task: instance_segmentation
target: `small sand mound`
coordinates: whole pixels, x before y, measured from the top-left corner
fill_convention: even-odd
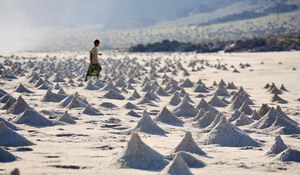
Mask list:
[[[209,132],[219,123],[220,119],[221,118],[223,114],[222,113],[218,113],[215,118],[211,123],[211,124],[204,129],[205,132]]]
[[[254,146],[259,146],[261,145],[245,133],[243,132],[227,121],[225,116],[221,116],[219,123],[210,131],[204,140],[204,143],[209,144],[217,144],[221,146],[235,147]]]
[[[94,116],[95,115],[103,115],[101,112],[91,107],[91,105],[88,105],[83,109],[82,114],[90,115]]]
[[[298,150],[293,149],[289,148],[288,148],[277,156],[277,159],[285,162],[286,161],[300,162],[300,151]]]
[[[288,91],[283,84],[282,84],[280,88],[280,90],[285,91],[287,91],[288,93]]]
[[[131,168],[147,170],[159,170],[163,168],[167,165],[168,162],[164,159],[162,155],[154,150],[143,142],[137,133],[132,133],[130,140],[128,142],[127,146],[124,151],[121,152],[114,162],[115,162],[121,166],[121,168]]]
[[[173,160],[164,168],[160,174],[163,175],[192,175],[192,173],[189,168],[188,166],[183,159],[180,154],[177,154]]]
[[[59,106],[65,108],[65,107],[70,109],[73,108],[81,107],[85,107],[87,104],[80,100],[79,99],[78,95],[76,92],[74,95],[70,95],[63,99],[59,104]]]
[[[10,99],[8,98],[13,97],[9,94],[7,94],[3,95],[0,99],[0,103],[5,103]]]
[[[0,122],[0,146],[16,147],[21,146],[29,146],[34,144],[21,135],[7,127],[3,122]]]
[[[242,126],[252,124],[254,121],[248,117],[246,115],[243,111],[237,120],[236,118],[236,120],[232,123],[236,126]]]
[[[209,92],[202,84],[198,84],[194,89],[193,91],[199,93],[208,93]]]
[[[130,130],[129,132],[144,132],[150,134],[165,135],[165,131],[156,124],[152,119],[149,114],[145,111],[144,110],[142,118],[138,121],[137,125],[131,129]]]
[[[15,161],[17,159],[16,156],[13,155],[13,154],[1,147],[0,148],[0,163],[6,163]]]
[[[130,110],[127,114],[127,115],[139,118],[142,117],[142,116],[133,110]]]
[[[28,109],[25,111],[19,116],[13,119],[13,122],[19,124],[24,124],[35,127],[42,127],[53,126],[53,122],[45,117],[41,114],[38,112],[32,109]]]
[[[154,120],[156,121],[160,121],[160,122],[176,126],[183,126],[183,121],[178,118],[167,109],[167,107],[164,107],[157,115]]]
[[[106,93],[105,93],[104,97],[110,99],[124,100],[125,98],[123,95],[116,91],[112,89],[111,89]]]
[[[266,154],[267,155],[276,155],[287,149],[288,147],[283,141],[280,136],[278,136],[275,138],[275,142],[270,149]]]
[[[12,113],[13,114],[19,114],[23,112],[27,109],[31,109],[29,105],[27,103],[22,97],[23,96],[19,96],[17,100],[8,110],[8,112]]]
[[[199,155],[206,155],[206,154],[197,144],[194,140],[192,136],[191,132],[186,132],[185,136],[184,137],[180,143],[171,151],[171,153],[175,153],[180,151],[184,151],[192,153]]]
[[[155,94],[159,95],[160,96],[170,96],[163,88],[159,86],[159,87],[156,91],[155,89]]]
[[[63,115],[59,116],[56,120],[57,121],[70,124],[76,124],[76,122],[73,118],[73,117],[69,115],[68,111],[65,111]]]
[[[15,90],[16,92],[23,93],[33,93],[33,91],[32,91],[27,88],[22,84],[20,84]]]
[[[66,93],[62,87],[60,88],[59,89],[57,93],[58,94],[66,95]]]
[[[198,111],[199,110],[195,109],[193,105],[192,105],[188,102],[187,98],[183,98],[181,102],[173,109],[172,113],[179,117],[181,116],[186,117],[195,117],[197,115]]]
[[[166,159],[173,160],[176,155],[179,154],[183,159],[187,165],[191,168],[201,168],[205,167],[205,163],[198,159],[192,154],[188,152],[181,151],[174,154],[172,154],[166,157],[168,158]]]

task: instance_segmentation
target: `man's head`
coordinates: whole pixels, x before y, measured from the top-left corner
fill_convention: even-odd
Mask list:
[[[97,39],[94,41],[94,44],[97,48],[99,46],[100,42],[101,41]]]

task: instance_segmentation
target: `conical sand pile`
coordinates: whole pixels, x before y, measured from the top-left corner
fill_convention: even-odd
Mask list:
[[[205,113],[201,118],[196,121],[195,126],[199,128],[203,128],[202,129],[207,127],[212,123],[216,116],[215,115],[215,114],[209,111]]]
[[[184,151],[192,153],[199,155],[206,155],[206,154],[197,144],[194,140],[192,136],[191,132],[186,132],[184,137],[180,143],[172,150],[172,153],[175,153],[180,151]]]
[[[172,113],[179,117],[181,116],[186,117],[195,117],[197,115],[198,111],[198,110],[193,107],[187,100],[186,98],[183,98],[181,102],[173,109]]]
[[[63,115],[59,116],[56,120],[57,121],[66,123],[71,124],[76,124],[76,121],[72,118],[73,117],[69,115],[68,111],[65,111]]]
[[[17,100],[14,98],[13,97],[9,97],[5,104],[6,105],[3,105],[1,109],[6,110],[4,109],[9,109]]]
[[[111,99],[124,100],[125,98],[122,94],[116,91],[111,89],[112,90],[110,90],[103,96],[106,98]]]
[[[182,151],[180,151],[174,154],[172,154],[166,157],[170,160],[173,160],[177,154],[181,156],[184,161],[188,166],[188,167],[193,168],[201,168],[205,167],[205,163],[200,160],[194,156],[194,154],[188,152]]]
[[[0,118],[0,122],[2,122],[9,128],[16,131],[17,130],[19,129],[12,123],[1,117]]]
[[[272,98],[271,99],[272,102],[275,102],[283,104],[289,103],[287,101],[281,98],[278,94],[274,94]]]
[[[270,149],[266,154],[267,155],[276,155],[287,149],[288,147],[283,141],[280,136],[278,136],[275,138],[275,142]]]
[[[164,159],[162,155],[154,150],[143,142],[137,133],[132,133],[131,137],[124,151],[121,152],[114,162],[118,164],[123,168],[131,168],[147,170],[159,170],[166,166],[168,162]]]
[[[261,145],[245,133],[243,132],[227,121],[225,116],[222,116],[219,122],[208,134],[204,140],[204,143],[209,144],[217,144],[221,146],[236,147],[253,146],[257,146]]]
[[[217,114],[220,112],[212,106],[206,102],[204,98],[203,97],[197,106],[196,109],[200,110],[202,109],[207,112],[208,111],[213,112],[211,113]]]
[[[23,93],[34,93],[32,91],[27,88],[22,84],[20,84],[15,90],[16,92]]]
[[[253,110],[253,112],[250,117],[252,120],[260,120],[261,118],[261,117],[256,110]]]
[[[98,86],[94,85],[92,81],[90,79],[84,89],[91,90],[99,90],[100,88]]]
[[[200,109],[197,114],[193,119],[193,121],[196,121],[200,119],[206,112],[202,109]]]
[[[66,99],[66,95],[56,94],[51,91],[51,89],[48,89],[45,95],[43,96],[41,101],[44,102],[59,102],[63,100],[65,97]]]
[[[176,106],[181,102],[181,98],[180,98],[178,93],[176,93],[178,92],[174,93],[169,103],[171,105]]]
[[[212,98],[208,101],[209,104],[215,107],[224,107],[228,105],[223,102],[223,100],[222,102],[216,94],[214,94]]]
[[[240,112],[244,112],[246,115],[250,115],[254,112],[253,111],[249,105],[247,101],[244,101],[244,102],[240,108],[239,109]]]
[[[91,115],[103,115],[101,112],[93,108],[89,105],[88,105],[83,109],[82,114]]]
[[[22,97],[23,96],[19,96],[17,100],[8,110],[8,112],[12,113],[13,114],[19,114],[23,112],[27,109],[31,109],[29,105],[27,103]]]
[[[142,117],[142,116],[133,110],[130,110],[127,114],[127,115],[139,118]]]
[[[173,114],[165,107],[157,114],[157,115],[154,120],[157,121],[158,121],[168,124],[176,126],[183,126],[183,121],[178,118]]]
[[[144,132],[149,134],[153,134],[164,135],[165,133],[165,131],[156,124],[152,119],[149,114],[145,111],[144,110],[142,118],[138,121],[137,125],[131,129],[130,130],[129,132]]]
[[[22,113],[22,114],[17,117],[13,119],[13,122],[19,124],[24,124],[35,127],[42,127],[53,126],[53,122],[45,117],[43,115],[32,109],[27,109],[27,110]]]
[[[300,162],[300,150],[299,150],[288,148],[277,156],[277,159],[285,162],[286,161]]]
[[[192,174],[188,166],[185,162],[181,156],[182,155],[177,154],[173,160],[164,168],[160,174],[163,175],[192,175]]]
[[[13,155],[13,154],[1,147],[0,148],[0,163],[3,163],[12,162],[16,160],[17,160],[16,156]]]
[[[0,146],[16,147],[21,146],[29,146],[34,144],[21,135],[7,127],[3,122],[0,122]]]
[[[236,126],[242,126],[251,124],[255,121],[252,120],[248,117],[246,115],[243,111],[237,120],[236,118],[236,120],[232,123]]]

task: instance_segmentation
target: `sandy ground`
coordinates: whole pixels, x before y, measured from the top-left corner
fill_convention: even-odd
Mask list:
[[[105,127],[105,120],[111,117],[121,119],[122,127],[133,127],[139,119],[125,115],[129,111],[122,107],[128,100],[112,100],[103,98],[103,92],[86,90],[81,87],[63,87],[67,94],[78,92],[87,98],[92,105],[106,115],[100,116],[89,116],[80,114],[80,109],[67,110],[71,115],[78,118],[76,125],[57,126],[42,128],[36,128],[23,125],[18,125],[23,130],[17,131],[36,144],[29,147],[33,151],[17,151],[14,147],[9,148],[10,152],[21,158],[13,163],[0,163],[0,174],[6,174],[18,166],[22,174],[38,175],[43,174],[126,174],[134,175],[139,174],[158,174],[158,172],[129,169],[120,169],[110,164],[116,155],[125,147],[130,136],[122,134],[116,134],[119,130]],[[130,57],[136,57],[140,60],[160,57],[181,59],[184,67],[190,70],[187,66],[189,60],[197,58],[202,59],[208,59],[211,64],[220,62],[237,67],[241,63],[249,63],[252,67],[244,69],[239,69],[240,73],[233,73],[231,69],[224,71],[210,68],[197,72],[188,71],[192,74],[188,77],[195,83],[200,77],[207,86],[211,86],[214,80],[218,82],[223,79],[227,82],[232,81],[238,86],[242,86],[251,96],[255,103],[252,107],[257,110],[264,102],[274,107],[278,104],[270,102],[272,95],[262,88],[267,83],[275,82],[278,87],[282,84],[290,91],[280,96],[289,103],[280,105],[285,112],[293,119],[300,122],[300,101],[296,100],[300,98],[300,52],[282,52],[280,53],[242,53],[226,54],[222,53],[214,54],[169,54],[163,53],[149,54],[103,53],[103,58],[111,56],[122,59],[126,54]],[[170,133],[165,136],[160,136],[140,133],[142,140],[152,148],[166,156],[180,141],[186,131],[191,131],[198,145],[207,153],[209,157],[199,157],[199,159],[206,163],[206,167],[197,169],[193,168],[191,170],[194,174],[227,175],[251,175],[255,174],[260,175],[298,175],[300,171],[300,163],[293,162],[285,163],[278,161],[273,157],[268,157],[264,154],[274,142],[275,135],[267,134],[249,133],[252,138],[264,141],[263,146],[259,149],[242,150],[236,147],[222,147],[215,145],[203,145],[200,140],[206,135],[199,132],[198,128],[193,127],[189,121],[185,120],[184,127],[175,127],[161,123],[158,125]],[[35,92],[32,96],[24,94],[23,98],[36,110],[56,110],[62,112],[66,110],[58,107],[56,103],[45,103],[40,101],[46,91],[32,87],[25,77],[12,81],[5,81],[0,78],[0,88],[10,93],[15,97],[19,97],[19,93],[14,92],[14,88],[21,82]],[[42,57],[47,54],[51,56],[66,57],[71,56],[79,58],[84,56],[80,53],[13,53],[20,56],[37,56]],[[158,107],[147,107],[148,112],[154,114],[161,110],[166,104],[170,110],[174,107],[167,105],[171,97],[161,97]],[[284,134],[283,139],[286,144],[295,149],[300,149],[300,140]],[[110,102],[116,104],[120,109],[108,109],[98,106],[103,102]],[[185,89],[190,94],[196,105],[200,101],[190,87]],[[0,116],[11,119],[15,115],[8,114],[5,110],[0,110]],[[227,108],[218,108],[221,112],[230,113]],[[173,79],[180,80],[182,73]],[[125,94],[126,98],[130,96],[132,92]],[[4,53],[1,55],[8,55],[11,53]],[[141,86],[137,86],[138,91]]]

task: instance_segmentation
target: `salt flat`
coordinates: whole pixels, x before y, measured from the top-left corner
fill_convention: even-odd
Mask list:
[[[0,117],[18,128],[15,132],[29,140],[33,145],[27,144],[23,146],[3,145],[5,150],[17,157],[15,161],[0,164],[0,174],[8,174],[15,168],[19,168],[21,174],[149,174],[169,173],[175,167],[188,175],[188,171],[194,174],[237,174],[300,174],[300,163],[295,161],[282,161],[282,152],[272,156],[266,154],[274,143],[276,136],[280,135],[283,141],[291,149],[300,151],[300,133],[298,132],[300,120],[300,52],[236,53],[228,54],[222,53],[206,54],[184,53],[154,53],[144,54],[132,53],[104,52],[101,58],[103,69],[100,81],[92,80],[88,83],[82,81],[87,67],[86,53],[3,53],[0,59],[1,67],[0,89],[4,91],[0,97],[3,102],[0,107],[6,106],[4,96],[8,94],[13,102],[8,109],[0,109]],[[205,166],[187,168],[178,153],[175,161],[174,149],[186,135],[186,131],[190,131],[194,142],[205,154],[186,153],[205,164]],[[235,110],[246,113],[251,112],[243,117],[238,116],[243,124],[246,118],[253,122],[241,126],[235,126],[236,121],[228,121],[233,112],[234,96],[239,96],[246,107]],[[179,148],[185,151],[197,150],[188,147],[192,144],[191,138]],[[257,110],[259,114],[264,114],[261,120],[251,119],[252,110]],[[262,103],[274,108],[275,114],[261,110]],[[22,102],[18,108],[10,107],[17,102],[20,94],[29,107]],[[197,119],[193,120],[201,109],[212,114],[204,117],[199,115]],[[2,126],[0,135],[4,140],[1,144],[9,140]],[[177,95],[179,100],[177,106],[169,103],[172,98]],[[271,101],[275,93],[286,102]],[[194,92],[197,86],[204,88],[207,92]],[[165,106],[169,111],[164,111],[164,116],[156,117]],[[127,115],[130,110],[134,111],[139,117]],[[202,98],[207,102],[205,107],[199,104]],[[227,85],[233,81],[236,89]],[[46,91],[54,93],[45,98]],[[69,116],[59,119],[67,111]],[[65,123],[72,119],[76,122],[71,124]],[[141,97],[132,95],[135,90]],[[215,101],[210,101],[216,92]],[[272,88],[273,82],[279,90]],[[0,160],[5,153],[0,152]],[[288,91],[279,88],[283,85]],[[124,107],[125,103],[133,108]],[[279,113],[278,104],[283,112]],[[264,88],[267,83],[271,88]],[[10,127],[4,122],[3,126]],[[220,103],[225,106],[219,108]],[[12,59],[11,54],[15,55]]]

